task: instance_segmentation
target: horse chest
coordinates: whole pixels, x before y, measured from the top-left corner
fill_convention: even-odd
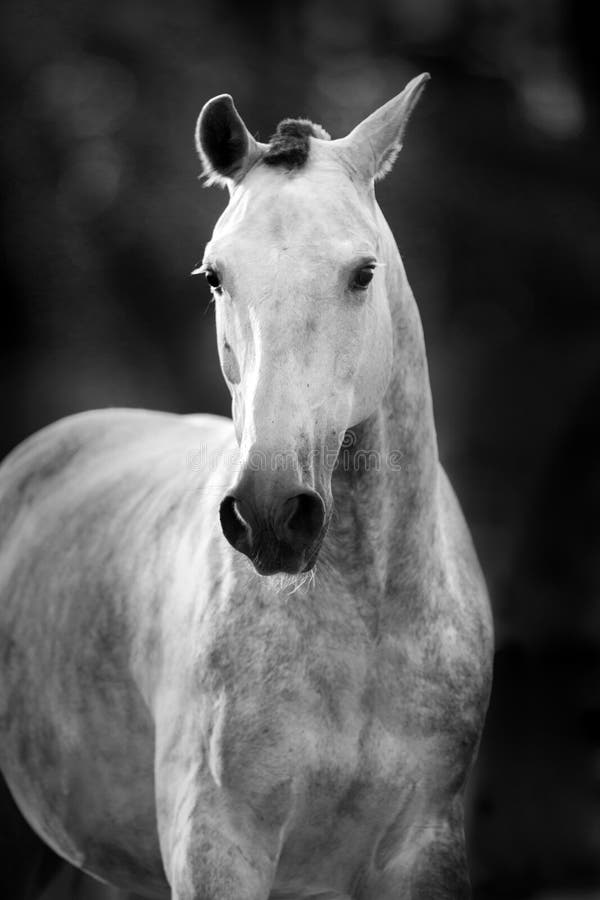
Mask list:
[[[222,647],[211,652],[213,683],[218,685],[207,745],[210,768],[220,783],[249,804],[261,819],[267,818],[282,826],[285,821],[299,819],[304,830],[321,834],[323,828],[350,827],[399,804],[400,798],[428,767],[438,782],[451,781],[462,762],[464,737],[471,713],[462,709],[461,689],[430,663],[427,669],[419,655],[388,640],[371,641],[365,637],[351,641],[340,623],[341,635],[326,627],[306,642],[273,641],[251,659],[241,651],[234,662]],[[215,666],[221,673],[215,678]]]
[[[417,715],[412,690],[425,691],[405,653],[385,642],[360,641],[343,647],[334,640],[335,635],[326,628],[308,644],[301,645],[302,656],[293,657],[288,642],[263,648],[263,664],[253,671],[243,651],[238,652],[236,663],[226,662],[223,648],[212,654],[213,665],[220,659],[221,677],[207,744],[208,777],[219,780],[218,797],[228,804],[233,796],[240,808],[252,810],[253,820],[282,843],[276,884],[283,892],[308,884],[344,884],[360,860],[368,859],[385,834],[401,820],[409,822],[416,814],[427,816],[456,777],[459,739],[435,734],[434,722],[424,723]]]

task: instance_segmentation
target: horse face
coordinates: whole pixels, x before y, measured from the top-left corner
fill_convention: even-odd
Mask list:
[[[380,251],[380,217],[374,198],[373,173],[363,171],[372,161],[361,161],[359,142],[310,139],[310,154],[299,170],[266,165],[262,160],[266,148],[252,140],[229,98],[219,98],[206,106],[199,120],[198,145],[210,178],[228,183],[231,201],[216,226],[202,265],[215,299],[220,364],[232,395],[233,418],[241,456],[240,477],[221,504],[221,523],[227,540],[251,559],[260,574],[307,572],[315,563],[332,510],[331,476],[346,429],[364,420],[377,408],[389,383],[392,365],[392,332],[390,311]],[[368,135],[362,154],[372,154],[372,141]]]
[[[241,451],[242,475],[221,512],[225,533],[264,570],[275,567],[294,572],[313,566],[331,509],[331,473],[346,429],[367,417],[377,406],[387,386],[391,370],[391,327],[382,267],[378,267],[377,232],[372,215],[360,204],[349,178],[341,191],[342,172],[334,179],[303,175],[292,181],[283,173],[266,171],[252,174],[235,192],[207,250],[204,265],[215,295],[218,342],[222,369],[233,398],[233,417]],[[277,558],[264,565],[268,545],[276,549]],[[246,538],[251,528],[254,540]]]

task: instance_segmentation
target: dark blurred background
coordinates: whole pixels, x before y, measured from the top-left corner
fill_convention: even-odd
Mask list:
[[[411,124],[397,168],[377,190],[400,247],[424,320],[441,455],[464,506],[491,590],[497,630],[496,674],[491,708],[470,797],[470,841],[475,898],[600,897],[600,636],[599,473],[595,421],[600,404],[600,263],[598,57],[594,4],[576,0],[343,0],[288,4],[274,0],[148,3],[141,0],[4,0],[0,13],[3,92],[1,181],[4,240],[2,271],[0,446],[3,455],[34,430],[70,412],[110,405],[228,413],[229,404],[218,366],[208,294],[203,281],[189,276],[227,199],[218,189],[202,190],[192,136],[199,108],[215,93],[230,92],[252,133],[266,141],[283,116],[307,115],[339,137],[423,69],[434,77]]]

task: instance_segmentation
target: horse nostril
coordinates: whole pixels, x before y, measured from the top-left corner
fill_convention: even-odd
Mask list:
[[[324,505],[318,494],[305,492],[291,497],[283,504],[279,520],[279,526],[280,538],[294,545],[299,544],[308,545],[312,543],[322,529],[325,517]]]
[[[252,531],[239,500],[230,495],[225,497],[221,504],[219,513],[222,529],[225,537],[233,547],[242,552],[247,553],[250,546]]]

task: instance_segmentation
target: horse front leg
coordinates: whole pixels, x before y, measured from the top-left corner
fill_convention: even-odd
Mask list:
[[[461,812],[460,818],[448,822],[412,828],[408,842],[404,840],[398,848],[386,847],[385,853],[375,855],[375,864],[364,881],[362,888],[356,895],[356,900],[470,900],[471,896]]]
[[[163,864],[172,893],[172,900],[267,900],[271,891],[279,858],[283,829],[289,810],[289,787],[269,792],[270,802],[263,802],[259,783],[252,780],[252,773],[246,773],[241,785],[221,767],[215,751],[207,752],[202,737],[193,726],[194,717],[189,716],[190,726],[175,733],[158,728],[155,779],[157,820]]]
[[[264,832],[250,810],[235,806],[225,792],[219,787],[194,784],[196,779],[192,777],[179,793],[171,815],[167,815],[167,821],[159,822],[164,865],[172,893],[172,900],[267,900],[271,891],[279,854],[278,841],[274,836]]]

